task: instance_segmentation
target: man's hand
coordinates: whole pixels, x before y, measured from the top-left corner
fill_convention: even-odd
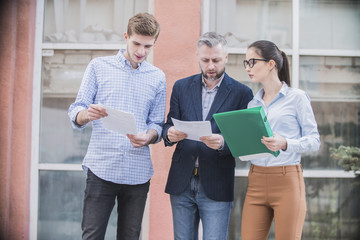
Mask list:
[[[267,137],[263,136],[263,137],[261,140],[261,141],[268,149],[272,151],[276,151],[280,150],[280,149],[285,151],[287,148],[287,142],[285,138],[275,133],[273,137]]]
[[[108,115],[106,112],[106,110],[97,104],[91,104],[88,109],[83,110],[79,112],[76,118],[75,122],[79,125],[84,125],[89,122],[95,120],[108,116]]]
[[[187,136],[188,135],[183,132],[176,130],[174,126],[173,126],[169,128],[167,134],[168,140],[170,140],[172,142],[178,142],[186,138]]]
[[[99,105],[97,104],[91,104],[87,110],[88,117],[89,121],[91,121],[99,119],[105,117],[109,116],[108,115],[106,112],[106,110]]]
[[[213,134],[210,136],[204,136],[199,139],[204,143],[210,148],[217,150],[221,147],[222,147],[224,143],[224,139],[222,135],[218,134]]]
[[[150,129],[146,132],[148,133],[140,133],[136,135],[130,134],[125,135],[129,138],[129,139],[133,147],[138,148],[149,145],[149,144],[154,143],[155,143],[158,137],[158,135],[157,131],[153,129]]]

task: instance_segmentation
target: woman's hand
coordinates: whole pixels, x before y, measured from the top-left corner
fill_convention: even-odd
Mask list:
[[[285,138],[275,133],[273,137],[267,137],[263,136],[263,137],[261,140],[261,141],[268,149],[272,151],[276,151],[280,150],[280,149],[285,151],[287,148],[287,142]]]

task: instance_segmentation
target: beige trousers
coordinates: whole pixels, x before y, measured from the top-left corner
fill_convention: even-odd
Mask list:
[[[264,240],[268,238],[273,218],[275,223],[275,240],[300,240],[306,213],[306,208],[305,189],[302,168],[300,164],[299,165],[268,167],[264,167],[251,165],[248,176],[248,188],[246,196],[242,215],[241,240]]]

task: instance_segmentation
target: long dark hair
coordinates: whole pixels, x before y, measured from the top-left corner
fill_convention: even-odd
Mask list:
[[[260,40],[252,43],[248,48],[254,48],[255,52],[263,58],[276,61],[275,62],[278,70],[278,76],[280,80],[280,81],[284,81],[289,87],[290,85],[290,81],[289,64],[287,56],[283,51],[279,50],[279,49],[273,42],[265,40]]]

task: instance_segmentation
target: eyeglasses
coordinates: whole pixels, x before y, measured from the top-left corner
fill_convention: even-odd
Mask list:
[[[248,65],[251,69],[253,67],[256,62],[255,63],[256,59],[258,61],[264,61],[268,62],[270,60],[268,59],[260,59],[253,58],[249,59],[249,61],[245,60],[243,62],[245,70]]]

